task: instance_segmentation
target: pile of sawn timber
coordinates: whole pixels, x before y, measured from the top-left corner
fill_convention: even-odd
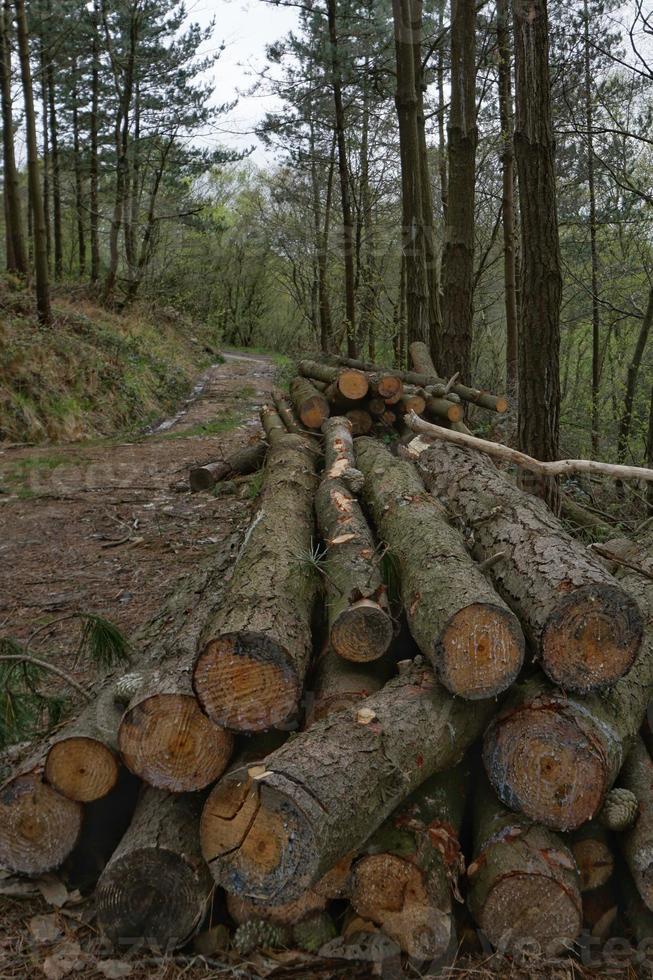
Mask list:
[[[603,937],[622,928],[638,940],[653,933],[653,768],[643,722],[653,687],[653,564],[645,544],[617,542],[611,568],[571,536],[540,500],[522,491],[485,456],[437,441],[411,459],[408,411],[461,428],[467,403],[495,412],[506,411],[505,399],[440,379],[423,345],[412,348],[414,372],[392,372],[338,358],[302,361],[287,398],[279,392],[261,414],[265,438],[231,458],[193,470],[190,485],[196,490],[264,467],[262,487],[247,534],[229,538],[209,565],[184,581],[160,614],[136,634],[134,666],[105,678],[77,718],[53,732],[0,788],[0,866],[25,876],[86,863],[89,881],[95,881],[100,930],[117,946],[139,941],[167,949],[184,946],[206,921],[233,925],[235,948],[298,946],[335,957],[352,948],[431,961],[455,952],[458,935],[478,928],[492,945],[509,953],[526,940],[550,954],[573,948],[585,930]],[[361,936],[384,941],[360,945]]]

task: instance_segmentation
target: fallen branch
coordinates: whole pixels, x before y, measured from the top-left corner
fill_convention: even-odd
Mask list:
[[[420,435],[450,442],[465,448],[475,449],[492,457],[506,461],[544,476],[556,476],[576,474],[600,474],[616,479],[638,479],[653,482],[653,469],[616,464],[612,464],[583,459],[571,459],[542,462],[502,444],[492,442],[454,430],[445,429],[425,421],[411,411],[404,418],[409,428]],[[428,443],[415,440],[408,446],[408,451],[413,457],[418,455],[428,447]]]
[[[61,678],[69,685],[74,688],[88,700],[91,700],[91,694],[69,674],[64,671],[45,661],[26,655],[17,654],[15,655],[0,655],[0,662],[21,662],[30,664],[38,668],[49,672]]]

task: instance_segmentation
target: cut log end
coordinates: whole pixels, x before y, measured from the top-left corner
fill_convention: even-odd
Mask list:
[[[541,641],[542,664],[549,677],[563,688],[581,693],[612,685],[631,668],[641,645],[643,626],[641,615],[635,602],[624,594],[622,589],[608,585],[592,585],[573,591],[561,602],[546,624]]]
[[[614,858],[611,850],[606,841],[590,837],[572,842],[572,850],[578,869],[580,877],[580,892],[592,891],[605,885],[611,877],[614,870]]]
[[[316,396],[307,400],[300,406],[299,413],[301,421],[307,428],[314,429],[320,429],[324,421],[329,415],[329,409],[328,404],[322,396]]]
[[[608,787],[608,762],[581,729],[572,715],[567,716],[544,699],[541,704],[531,704],[506,713],[490,725],[484,740],[484,760],[486,771],[499,797],[506,805],[551,828],[564,831],[576,829],[596,814]]]
[[[487,896],[479,924],[494,947],[510,950],[522,939],[538,942],[547,955],[552,955],[567,947],[579,934],[582,924],[581,909],[562,881],[548,875],[529,872],[508,874],[498,879]]]
[[[369,387],[369,382],[367,376],[361,371],[355,369],[347,368],[341,370],[338,375],[337,384],[338,389],[343,397],[352,401],[362,399],[367,395]]]
[[[211,489],[217,481],[216,476],[208,467],[202,466],[190,470],[189,478],[190,488],[192,492],[200,492]],[[228,468],[225,465],[225,472]]]
[[[369,434],[372,430],[373,426],[373,419],[369,412],[362,409],[353,409],[345,413],[350,422],[352,427],[352,435],[356,437]]]
[[[92,738],[76,736],[58,740],[50,749],[46,759],[44,774],[46,781],[66,798],[82,803],[89,803],[105,797],[116,785],[119,776],[120,766],[116,756],[109,746]]]
[[[96,895],[98,920],[101,930],[115,946],[123,947],[131,941],[145,941],[150,947],[168,950],[182,945],[193,933],[206,912],[206,895],[198,885],[197,875],[193,869],[181,856],[164,849],[149,847],[131,852],[115,862],[102,877]]]
[[[353,877],[351,899],[353,908],[361,916],[374,922],[409,955],[422,959],[438,957],[446,951],[452,939],[452,918],[450,912],[439,908],[430,898],[422,872],[414,863],[389,853],[366,856],[356,864]]]
[[[310,856],[316,850],[306,845],[311,836],[299,811],[277,792],[242,773],[237,779],[226,778],[216,785],[206,801],[200,823],[200,837],[203,855],[215,880],[229,892],[274,904],[285,904],[298,898],[315,880]]]
[[[300,693],[298,679],[286,651],[269,636],[255,633],[229,633],[218,636],[206,645],[196,661],[193,677],[194,691],[204,711],[215,724],[235,731],[260,732],[280,726],[291,720],[296,710]]]
[[[403,392],[403,383],[401,379],[398,375],[388,374],[381,374],[378,378],[376,385],[376,390],[379,396],[383,398],[388,403],[395,403],[399,401]]]
[[[436,650],[435,662],[439,677],[444,686],[453,693],[471,700],[492,697],[506,690],[517,678],[524,660],[524,640],[516,618],[505,608],[487,603],[474,603],[463,608],[451,618],[442,634]]]
[[[376,660],[384,654],[389,647],[393,637],[392,621],[388,613],[376,602],[363,599],[346,608],[332,625],[330,639],[334,650],[343,658],[355,662],[366,662]]]
[[[215,725],[201,710],[195,698],[187,695],[173,694],[161,694],[145,699],[126,712],[119,731],[119,747],[125,763],[132,772],[150,785],[176,793],[198,791],[215,781],[224,772],[233,748],[233,734]]]
[[[78,803],[67,799],[43,781],[38,773],[29,773],[16,777],[0,790],[0,866],[13,872],[30,875],[38,875],[58,867],[75,847],[81,831],[83,807]]]

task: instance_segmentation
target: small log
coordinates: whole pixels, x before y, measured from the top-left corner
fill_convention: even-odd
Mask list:
[[[365,397],[369,389],[369,382],[366,374],[356,369],[332,367],[315,361],[303,360],[299,362],[298,368],[300,375],[330,384],[335,383],[340,393],[344,398],[356,401]]]
[[[292,405],[288,400],[284,392],[278,389],[274,389],[272,393],[273,401],[275,408],[284,425],[285,429],[289,432],[301,435],[306,433],[306,431],[297,419]]]
[[[83,807],[77,802],[67,799],[42,780],[39,770],[23,773],[11,779],[0,788],[0,865],[10,871],[28,875],[38,875],[57,868],[72,852],[79,838],[82,825]]]
[[[626,759],[619,777],[619,785],[634,793],[639,803],[639,813],[634,826],[629,830],[617,836],[620,848],[638,891],[649,910],[653,911],[653,762],[642,739],[637,737]]]
[[[379,418],[383,415],[387,408],[385,400],[380,397],[375,396],[368,399],[365,404],[366,411],[375,418]]]
[[[576,528],[587,530],[604,538],[612,537],[615,529],[607,524],[604,518],[581,505],[567,495],[561,493],[561,512],[563,519]]]
[[[455,943],[455,926],[451,897],[451,881],[456,882],[462,863],[459,834],[464,812],[469,778],[468,768],[464,764],[446,773],[438,774],[425,782],[372,837],[364,849],[368,852],[355,862],[352,875],[351,904],[359,915],[375,923],[409,955],[421,959],[440,957]]]
[[[360,505],[354,496],[340,479],[325,478],[316,493],[315,504],[319,530],[327,549],[324,570],[329,637],[332,648],[345,659],[356,661],[368,661],[378,659],[386,652],[392,640],[393,630],[380,564],[380,556]]]
[[[320,429],[325,419],[329,417],[330,411],[329,403],[326,397],[315,388],[306,377],[296,377],[290,383],[290,395],[297,414],[303,425],[310,429]]]
[[[402,396],[403,390],[403,383],[400,376],[397,372],[384,372],[378,371],[370,376],[370,388],[375,395],[384,400],[386,404],[396,404]]]
[[[418,456],[417,466],[429,490],[455,515],[464,521],[474,542],[474,556],[482,563],[501,552],[502,558],[488,569],[488,574],[499,593],[519,617],[528,638],[538,652],[544,670],[553,681],[565,689],[583,694],[612,685],[631,668],[642,641],[643,623],[637,604],[583,545],[568,534],[543,501],[523,491],[503,477],[484,455],[438,441]]]
[[[96,896],[98,922],[103,933],[115,947],[139,941],[154,949],[169,951],[184,945],[199,928],[209,908],[213,892],[213,882],[200,854],[198,825],[203,797],[197,795],[173,795],[148,787],[141,797],[129,829],[111,858],[99,881]]]
[[[484,727],[494,707],[492,700],[473,704],[453,698],[438,684],[431,670],[417,666],[408,670],[361,704],[320,721],[268,756],[258,771],[221,779],[208,798],[202,817],[201,832],[203,852],[216,881],[231,892],[279,904],[291,901],[312,885],[346,855],[358,849],[401,802],[429,776],[455,765]]]
[[[571,848],[580,875],[580,891],[584,893],[600,888],[608,882],[614,871],[614,859],[607,831],[601,825],[594,821],[590,821],[574,832],[571,839]]]
[[[306,728],[329,715],[355,705],[379,690],[393,674],[393,665],[389,656],[375,661],[364,663],[345,660],[327,645],[317,662],[312,692],[307,690]]]
[[[251,525],[222,600],[221,609],[207,627],[193,671],[193,689],[204,711],[216,725],[234,730],[256,732],[291,723],[295,717],[312,648],[311,619],[318,583],[313,553],[314,528],[313,501],[316,483],[314,447],[309,439],[285,433],[273,442],[268,458],[258,512]]]
[[[401,416],[412,410],[418,415],[425,413],[428,395],[422,390],[417,389],[410,393],[404,393],[397,403],[397,413]]]
[[[387,427],[390,428],[396,424],[397,418],[396,413],[391,410],[387,409],[386,410],[381,417],[380,422]]]
[[[237,476],[247,475],[255,472],[263,465],[267,448],[263,440],[258,440],[256,443],[225,459],[191,469],[189,479],[191,492],[198,492],[211,489],[218,482],[231,479]]]
[[[458,422],[462,421],[464,413],[460,404],[454,403],[445,398],[441,398],[430,396],[426,403],[426,413],[438,419],[445,419],[451,422]]]
[[[325,479],[339,479],[346,483],[350,490],[356,494],[362,489],[363,479],[362,474],[356,468],[352,434],[352,426],[350,420],[345,417],[335,416],[326,421],[323,425],[322,430],[325,440],[324,447],[324,471],[323,475]]]
[[[469,885],[468,904],[473,917],[495,948],[507,954],[519,948],[520,941],[527,940],[538,942],[544,956],[556,955],[576,939],[582,927],[582,905],[578,882],[578,875],[573,856],[562,839],[548,830],[503,808],[484,781],[475,803],[474,859],[467,871]]]
[[[260,411],[260,415],[261,423],[265,432],[266,440],[269,446],[273,445],[281,436],[285,435],[287,431],[283,422],[276,409],[268,405],[263,405]]]
[[[372,431],[374,421],[369,412],[363,409],[351,409],[345,413],[352,426],[352,435],[356,437],[366,435]]]
[[[412,464],[394,458],[382,444],[373,439],[359,439],[356,443],[357,464],[365,477],[364,498],[379,533],[400,566],[402,599],[411,632],[422,652],[431,660],[441,681],[448,690],[467,699],[492,697],[508,688],[519,674],[524,659],[524,641],[517,619],[495,592],[468,554],[461,537],[448,523],[444,510],[425,490]]]

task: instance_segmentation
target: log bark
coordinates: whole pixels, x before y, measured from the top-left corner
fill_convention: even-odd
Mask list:
[[[524,659],[524,642],[519,623],[468,555],[461,537],[448,523],[444,509],[426,492],[412,464],[396,459],[379,443],[370,438],[356,441],[357,464],[365,476],[364,498],[380,536],[399,564],[402,599],[411,632],[422,652],[431,660],[442,683],[451,692],[470,699],[492,697],[509,687],[519,674]]]
[[[287,433],[276,438],[268,456],[259,510],[248,532],[218,614],[207,626],[193,673],[193,689],[204,711],[216,725],[238,731],[260,731],[294,722],[312,648],[311,621],[317,590],[317,574],[312,555],[314,533],[313,500],[316,484],[314,447],[308,439]]]
[[[143,793],[130,827],[113,855],[100,879],[96,895],[98,922],[103,933],[115,947],[139,941],[154,949],[169,951],[185,944],[198,929],[209,907],[213,892],[213,882],[200,854],[198,824],[203,797],[196,795],[173,795],[148,787]]]
[[[327,645],[319,657],[311,690],[306,691],[306,715],[305,728],[310,728],[312,724],[336,712],[355,705],[380,690],[393,674],[393,663],[390,655],[375,661],[365,663],[348,661],[340,656]]]
[[[546,956],[555,955],[577,938],[582,926],[582,907],[576,866],[572,855],[562,839],[545,828],[507,810],[498,802],[487,785],[483,784],[475,803],[474,859],[467,872],[469,884],[468,904],[473,917],[494,947],[508,953],[519,947],[520,940],[536,941]]]
[[[451,422],[459,422],[463,420],[464,412],[460,404],[452,403],[447,398],[432,397],[427,398],[426,407],[426,414],[434,417],[438,419],[445,419]]]
[[[580,889],[582,893],[589,892],[599,888],[606,884],[613,874],[614,868],[614,859],[609,837],[607,832],[598,822],[591,821],[573,833],[571,841],[571,848],[580,876]]]
[[[266,441],[269,446],[274,444],[280,437],[286,434],[286,428],[281,418],[275,409],[268,405],[264,405],[260,411],[260,419],[265,435]]]
[[[42,780],[39,770],[21,774],[11,779],[0,788],[0,865],[10,871],[28,875],[39,875],[58,867],[73,850],[81,833],[83,808],[79,803],[67,799]]]
[[[250,474],[256,472],[264,463],[267,447],[262,440],[258,440],[256,443],[222,460],[205,464],[190,470],[189,482],[191,491],[196,492],[210,489],[218,482],[231,479],[236,476]]]
[[[545,504],[506,480],[485,456],[440,441],[418,456],[417,466],[430,491],[467,526],[474,541],[474,555],[483,562],[500,553],[503,557],[487,571],[494,585],[520,619],[547,675],[566,690],[585,693],[612,685],[631,668],[641,644],[643,623],[637,604],[595,558],[567,533]]]
[[[491,701],[470,704],[450,696],[437,682],[431,670],[416,665],[358,706],[323,719],[268,756],[254,779],[242,773],[231,782],[223,779],[212,792],[204,808],[201,831],[203,852],[216,881],[230,892],[280,904],[293,899],[317,881],[344,856],[360,847],[402,800],[433,773],[453,767],[482,730],[494,708]]]
[[[359,400],[365,397],[369,389],[369,382],[364,372],[354,368],[331,366],[318,361],[303,360],[298,363],[299,374],[309,379],[314,379],[329,384],[335,384],[342,397],[352,400]]]
[[[329,639],[332,647],[340,656],[353,661],[368,661],[378,659],[387,651],[393,637],[393,627],[388,607],[386,587],[381,573],[380,556],[360,505],[353,494],[341,480],[326,478],[321,483],[315,499],[315,505],[319,530],[327,549],[323,570],[324,575]]]
[[[632,829],[618,835],[619,845],[638,891],[649,910],[653,911],[653,762],[642,739],[637,737],[627,757],[619,778],[619,785],[633,792],[638,799],[639,807],[638,817]]]
[[[292,405],[288,400],[284,392],[278,389],[274,389],[272,394],[275,408],[287,431],[293,433],[302,435],[306,431],[300,423],[293,409]]]
[[[362,488],[364,479],[361,473],[356,468],[352,434],[352,425],[350,420],[345,417],[335,416],[326,421],[321,428],[325,439],[324,446],[324,479],[341,479],[353,493],[357,494]]]
[[[320,429],[323,423],[330,413],[329,403],[325,396],[315,388],[306,377],[297,377],[292,380],[290,387],[290,393],[293,405],[303,425],[310,429]]]
[[[452,904],[451,881],[456,882],[461,868],[462,859],[459,839],[468,787],[469,771],[465,763],[446,773],[438,774],[425,782],[372,837],[366,846],[366,852],[353,866],[350,903],[359,915],[374,922],[410,956],[420,959],[441,957],[455,942],[456,932]]]
[[[430,350],[426,343],[419,341],[415,341],[409,345],[409,353],[412,366],[415,372],[429,376],[434,377],[438,375],[438,371],[432,358]]]

